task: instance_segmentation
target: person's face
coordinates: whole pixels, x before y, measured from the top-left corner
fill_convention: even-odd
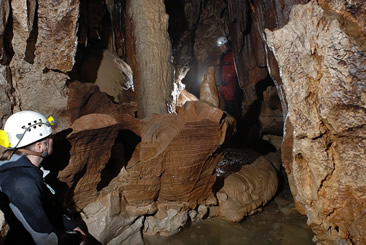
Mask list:
[[[225,53],[227,49],[227,46],[224,44],[219,47],[222,53]]]
[[[52,153],[53,149],[53,137],[52,135],[41,141],[36,143],[35,150],[38,152],[44,152],[44,151],[48,152],[48,156],[49,155]]]
[[[53,148],[53,137],[52,135],[50,136],[46,139],[44,140],[46,141],[45,144],[47,144],[48,148],[48,153],[49,155],[52,154]]]

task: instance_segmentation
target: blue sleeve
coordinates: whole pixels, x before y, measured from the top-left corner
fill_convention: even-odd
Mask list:
[[[8,197],[10,202],[10,207],[14,214],[17,218],[31,235],[36,244],[45,244],[50,245],[55,244],[65,244],[65,242],[69,245],[74,244],[78,244],[82,241],[82,237],[80,233],[60,231],[56,231],[50,222],[44,210],[41,198],[41,188],[31,177],[25,176],[16,178],[12,178],[4,185],[5,193]]]

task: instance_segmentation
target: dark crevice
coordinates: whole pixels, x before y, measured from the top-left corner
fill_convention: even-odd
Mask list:
[[[34,13],[34,17],[33,21],[32,30],[30,33],[29,37],[27,40],[27,45],[26,47],[24,60],[31,64],[35,63],[34,62],[35,56],[35,50],[36,50],[35,46],[37,41],[38,35],[38,13],[37,15],[38,7],[38,3],[36,2]],[[30,7],[32,6],[28,6],[28,9],[32,8]],[[28,12],[28,16],[30,15]]]
[[[97,186],[97,191],[101,190],[109,184],[112,180],[114,178],[120,173],[122,167],[126,166],[128,162],[131,158],[134,151],[137,145],[142,139],[132,132],[128,130],[122,130],[117,137],[114,145],[111,151],[111,156],[108,162],[104,168],[101,173],[101,180]]]
[[[87,1],[81,0],[80,5],[79,25],[77,37],[79,41],[75,58],[75,63],[71,72],[68,73],[70,78],[69,83],[75,80],[88,83],[94,83],[97,78],[97,73],[103,57],[104,50],[108,48],[108,45],[113,28],[119,28],[121,23],[111,23],[111,16],[105,4],[100,1],[96,0]],[[122,16],[118,17],[113,15],[113,19],[124,17]]]
[[[2,41],[2,49],[0,55],[0,64],[6,66],[8,66],[14,54],[14,51],[12,46],[13,32],[13,25],[12,10],[10,7],[9,11],[9,15],[6,24],[4,32],[2,36],[0,35],[1,40],[0,41],[1,43]]]
[[[237,125],[238,130],[233,140],[234,147],[240,148],[241,147],[248,147],[254,149],[260,153],[265,154],[269,152],[275,152],[276,150],[273,145],[268,142],[261,139],[259,116],[261,108],[263,101],[263,92],[270,86],[274,86],[274,84],[270,77],[267,78],[258,82],[255,86],[256,93],[257,99],[250,105],[249,109],[242,119],[238,121]]]
[[[172,49],[175,50],[178,45],[182,35],[183,34],[185,30],[187,25],[186,23],[184,9],[184,1],[178,0],[173,1],[169,0],[165,0],[164,2],[165,2],[166,11],[169,16],[169,22],[168,31],[171,41],[172,45]]]

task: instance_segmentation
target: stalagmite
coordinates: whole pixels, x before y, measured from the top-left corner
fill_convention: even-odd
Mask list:
[[[215,73],[215,69],[214,67],[210,67],[207,71],[204,76],[204,79],[201,85],[200,94],[200,100],[206,102],[212,106],[216,107],[217,109],[219,106],[219,98],[216,85]]]
[[[128,55],[128,60],[134,75],[134,79],[138,108],[138,118],[144,118],[154,113],[160,114],[168,112],[167,105],[169,97],[173,84],[173,68],[171,64],[171,46],[169,36],[167,31],[168,27],[168,16],[165,10],[165,6],[162,0],[155,1],[151,0],[130,0],[126,2],[128,16],[126,25],[128,35],[126,40],[129,52]]]

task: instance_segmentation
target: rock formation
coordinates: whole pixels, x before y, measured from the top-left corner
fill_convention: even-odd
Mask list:
[[[173,35],[174,26],[169,26],[176,16],[167,15],[164,1],[139,0],[121,1],[14,1],[0,1],[0,117],[2,121],[15,111],[28,109],[55,114],[61,121],[56,143],[56,187],[68,206],[75,206],[95,238],[105,244],[142,243],[140,229],[144,226],[144,234],[174,235],[189,219],[194,220],[207,216],[209,210],[228,220],[237,221],[265,203],[273,193],[275,182],[273,168],[262,158],[227,178],[225,186],[214,196],[211,189],[216,179],[214,169],[223,157],[219,148],[235,130],[234,122],[220,110],[207,104],[217,106],[217,100],[203,93],[198,97],[200,89],[214,86],[212,68],[201,86],[202,77],[209,67],[216,67],[220,54],[214,43],[218,36],[227,35],[232,42],[240,85],[244,92],[243,115],[258,109],[255,114],[256,137],[260,136],[278,149],[283,132],[282,161],[287,173],[297,209],[308,216],[308,223],[316,235],[314,240],[320,244],[366,244],[365,180],[365,63],[365,1],[332,0],[238,1],[179,1],[181,19],[174,20],[183,26],[179,35]],[[253,171],[264,176],[270,176],[273,182],[264,192],[263,187],[250,189],[257,181],[242,173],[258,165],[262,171]],[[131,70],[133,74],[135,92],[121,90],[120,85],[127,81],[131,84]],[[173,69],[182,81],[188,84],[174,83]],[[244,192],[245,199],[236,198],[235,191]],[[241,142],[252,143],[249,137],[241,137]],[[172,96],[172,86],[177,86],[177,93]],[[114,72],[105,72],[111,63]],[[260,190],[269,195],[259,196]],[[123,77],[115,76],[122,71]]]
[[[365,34],[360,17],[363,12],[358,10],[356,19],[352,18],[344,9],[336,9],[331,0],[328,6],[320,6],[315,0],[307,4],[295,6],[291,13],[289,23],[279,30],[266,32],[267,41],[278,61],[288,108],[285,126],[285,140],[282,147],[284,165],[288,174],[293,194],[298,208],[308,215],[308,223],[316,235],[314,240],[319,244],[365,244],[365,224],[366,209],[364,193],[366,189],[365,160],[364,150],[365,146],[365,123],[366,119],[365,106],[365,89],[364,82],[366,77],[365,68],[366,61],[364,47]],[[359,2],[359,6],[364,9],[365,5]]]
[[[216,85],[215,72],[215,68],[213,67],[209,67],[209,68],[205,74],[204,77],[203,81],[201,85],[200,94],[200,101],[204,101],[213,106],[219,108],[219,98],[217,89]]]
[[[223,188],[218,191],[216,195],[219,203],[217,207],[211,207],[211,216],[218,216],[226,220],[234,222],[239,222],[246,216],[254,213],[261,209],[268,201],[272,199],[276,192],[278,187],[278,181],[277,172],[270,162],[263,157],[259,157],[253,162],[249,164],[245,164],[239,171],[232,174],[225,179]]]
[[[93,107],[93,93],[101,93],[97,90],[84,90],[91,86],[80,84],[79,93],[70,93],[77,98],[70,98],[69,105],[70,111],[74,111],[75,118],[82,116],[75,120],[71,127],[72,131],[54,149],[59,149],[54,156],[55,166],[59,166],[56,184],[59,192],[66,196],[66,205],[75,207],[83,211],[84,219],[90,233],[102,243],[116,244],[114,239],[121,241],[125,239],[139,239],[137,234],[143,225],[141,216],[150,215],[144,220],[145,233],[150,234],[170,235],[178,231],[188,221],[188,212],[206,201],[212,194],[211,190],[215,180],[215,169],[222,156],[218,148],[225,141],[227,129],[231,126],[225,120],[222,111],[203,102],[186,102],[183,107],[179,107],[176,114],[153,115],[143,120],[138,120],[126,114],[118,113],[118,105],[106,105],[104,111],[110,115],[91,113],[92,108],[103,109],[104,103],[99,96],[99,107]],[[81,91],[90,91],[83,98],[90,103],[84,104],[78,97]],[[74,91],[78,83],[74,83],[70,91]],[[78,112],[71,108],[82,108]],[[97,217],[103,217],[103,222]],[[168,217],[171,222],[165,222]]]
[[[2,212],[0,212],[0,244],[3,244],[4,239],[6,236],[9,230],[9,227],[5,219],[4,213]]]
[[[135,102],[134,94],[134,90],[133,75],[130,66],[117,56],[108,50],[104,50],[101,56],[99,53],[97,53],[101,51],[96,51],[96,54],[89,55],[88,59],[83,62],[81,70],[80,80],[84,82],[92,83],[98,86],[101,92],[103,92],[113,97],[113,101],[116,103],[130,102],[129,103]],[[92,69],[96,70],[96,74],[89,71]]]
[[[66,1],[55,3],[51,1],[44,1],[37,3],[33,1],[26,2],[22,1],[11,1],[13,36],[11,43],[14,53],[9,66],[11,70],[13,94],[10,96],[14,98],[15,106],[14,111],[27,109],[41,111],[44,113],[57,114],[60,121],[60,128],[67,128],[69,125],[65,110],[67,102],[67,88],[65,87],[68,77],[65,73],[70,71],[73,67],[77,41],[77,23],[79,12],[79,1]],[[42,99],[33,99],[36,97]]]
[[[173,67],[170,62],[171,58],[171,45],[168,33],[168,16],[165,11],[165,6],[162,0],[155,1],[149,0],[131,0],[126,2],[127,15],[126,24],[128,55],[128,62],[134,74],[134,80],[136,92],[136,96],[138,103],[138,117],[143,118],[154,113],[162,114],[167,112],[167,104],[173,85]]]
[[[11,89],[10,69],[5,66],[0,65],[0,118],[1,122],[12,114],[11,110],[13,104],[11,99],[9,102],[9,96]]]

